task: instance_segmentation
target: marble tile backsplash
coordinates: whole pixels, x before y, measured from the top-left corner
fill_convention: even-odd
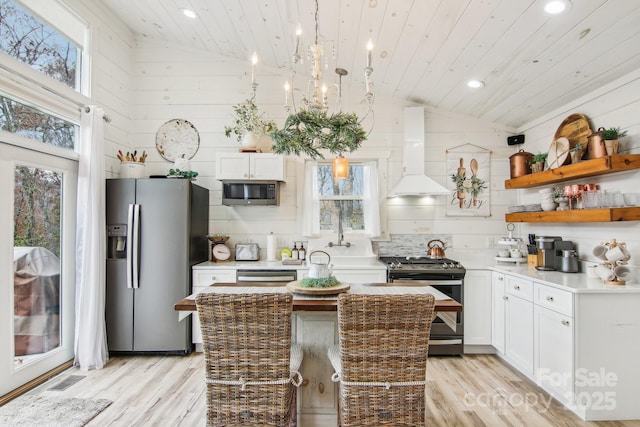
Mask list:
[[[445,249],[451,246],[452,239],[452,235],[424,234],[391,234],[391,241],[383,241],[373,242],[373,250],[378,253],[378,256],[393,256],[412,257],[427,256],[428,244],[431,240],[437,239],[445,243]]]

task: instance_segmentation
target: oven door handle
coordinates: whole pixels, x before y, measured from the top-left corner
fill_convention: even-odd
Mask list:
[[[429,345],[432,346],[443,345],[462,344],[462,339],[434,339],[430,338],[429,341]]]
[[[390,281],[393,283],[400,282],[404,282],[405,286],[435,286],[439,285],[460,286],[463,284],[463,280],[437,280],[429,279],[425,280],[417,279],[409,279],[395,278]]]

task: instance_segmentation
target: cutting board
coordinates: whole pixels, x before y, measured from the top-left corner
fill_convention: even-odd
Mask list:
[[[588,137],[592,134],[588,120],[583,114],[572,114],[564,119],[558,128],[552,140],[555,141],[559,138],[564,137],[569,140],[570,149],[579,143],[582,143],[584,149],[586,149],[588,141]]]

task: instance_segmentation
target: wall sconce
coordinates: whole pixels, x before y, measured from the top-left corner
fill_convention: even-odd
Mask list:
[[[348,172],[349,164],[348,160],[341,155],[340,155],[333,160],[333,179],[335,180],[344,179],[348,177]]]

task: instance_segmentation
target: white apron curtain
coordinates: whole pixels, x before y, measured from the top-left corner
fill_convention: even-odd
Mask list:
[[[375,237],[380,236],[381,232],[380,219],[380,204],[378,192],[378,177],[377,168],[375,162],[365,162],[363,170],[363,177],[364,191],[363,210],[365,222],[365,233],[370,237]]]
[[[318,166],[316,162],[307,161],[305,165],[304,190],[302,232],[303,236],[311,237],[319,235],[320,231],[319,208],[320,203],[319,198],[318,184],[316,179],[317,175]]]
[[[105,160],[103,134],[104,125],[103,121],[104,113],[101,108],[91,107],[89,113],[83,109],[81,117],[77,205],[77,216],[76,289],[75,332],[74,350],[75,354],[74,364],[83,370],[98,369],[102,368],[108,359],[105,318],[105,229],[106,225],[105,212]]]

